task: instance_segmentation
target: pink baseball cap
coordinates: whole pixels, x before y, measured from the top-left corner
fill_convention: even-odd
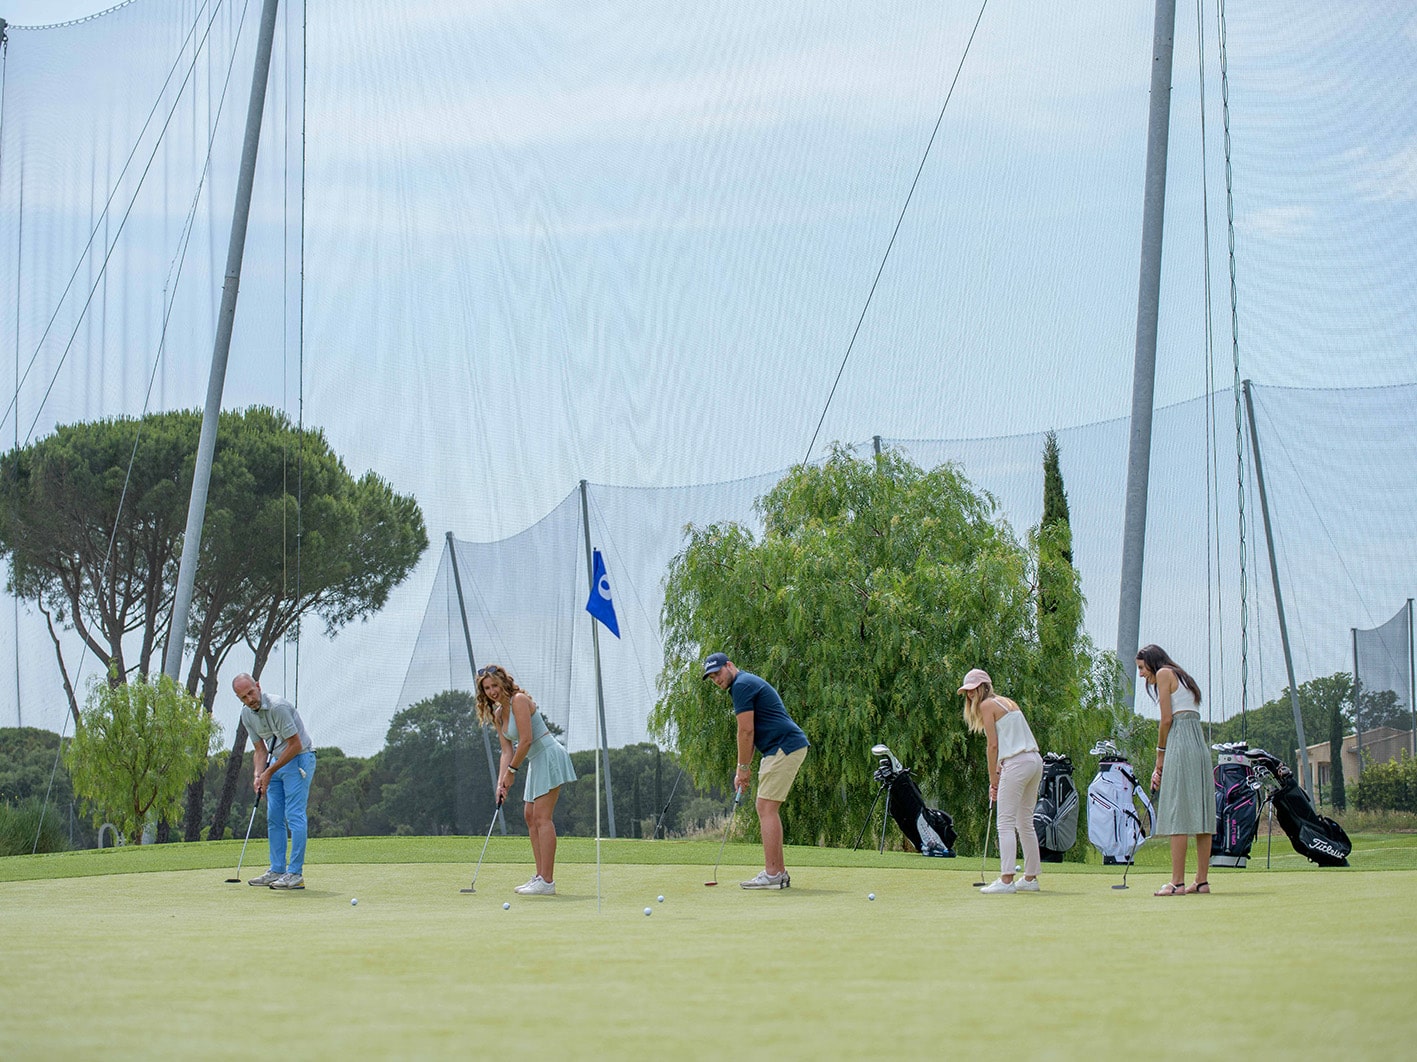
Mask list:
[[[977,668],[969,670],[957,692],[961,694],[987,683],[992,686],[992,681],[987,672],[982,669]]]

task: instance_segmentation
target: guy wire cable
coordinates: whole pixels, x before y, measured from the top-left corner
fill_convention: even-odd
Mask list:
[[[134,441],[115,513],[113,526],[110,533],[100,576],[106,579],[110,570],[113,551],[115,547],[118,530],[126,503],[126,497],[143,432],[143,418],[150,407],[151,397],[157,373],[160,366],[165,348],[165,340],[172,313],[176,303],[176,288],[180,281],[191,236],[194,226],[195,215],[205,183],[206,178],[210,171],[211,156],[215,140],[216,130],[219,124],[234,67],[234,62],[240,38],[240,29],[246,24],[243,16],[231,53],[220,96],[217,103],[209,137],[206,156],[198,181],[198,185],[189,208],[180,237],[180,246],[169,274],[172,278],[172,293],[167,303],[157,347],[141,413],[135,422],[136,427]],[[64,725],[60,734],[60,738],[45,795],[41,805],[41,811],[32,855],[37,851],[47,806],[59,760],[62,752],[64,734],[71,714],[66,712]],[[80,681],[90,653],[90,648],[85,638],[78,667],[76,671],[73,685],[76,691]],[[16,404],[15,432],[18,441],[18,408]],[[15,402],[18,402],[18,382],[16,388]],[[16,647],[18,653],[18,625],[16,635]],[[16,355],[16,363],[18,372],[18,345]],[[190,31],[186,40],[192,39]],[[75,706],[77,703],[77,693],[75,693]],[[203,43],[208,38],[204,34]],[[17,664],[17,684],[18,682],[18,662]],[[193,65],[197,60],[194,54]],[[169,123],[172,116],[169,112]]]
[[[54,311],[37,344],[35,353],[31,358],[21,379],[21,384],[27,378],[60,311],[68,294],[71,289],[96,238],[107,217],[110,208],[127,171],[137,153],[139,147],[176,71],[187,46],[196,30],[200,17],[200,8],[197,17],[178,51],[178,55],[169,71],[145,120],[134,140],[133,146],[118,175],[104,207],[100,212],[83,250],[79,253],[73,272],[56,302]],[[217,6],[212,9],[212,15],[203,34],[202,40],[194,50],[192,62],[189,66],[174,100],[174,108],[180,99],[197,60],[208,37],[223,0],[217,0]],[[13,410],[18,414],[16,407],[18,392],[17,386],[16,397],[0,418],[0,426]],[[171,111],[163,126],[164,134],[171,119]],[[156,143],[160,143],[163,135],[161,132]]]
[[[898,216],[891,235],[840,364],[802,463],[806,465],[810,460],[813,448],[838,385],[891,252],[941,124],[988,2],[984,0],[975,21],[918,167]]]

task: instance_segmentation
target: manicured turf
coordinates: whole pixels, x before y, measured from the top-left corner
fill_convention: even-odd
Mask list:
[[[710,842],[604,842],[599,905],[593,841],[562,839],[557,898],[521,898],[510,889],[531,874],[526,840],[493,837],[474,895],[464,895],[482,838],[312,840],[303,894],[229,885],[240,843],[168,846],[0,860],[0,1053],[5,1057],[362,1058],[508,1055],[559,1058],[933,1058],[983,1052],[1009,1057],[1279,1057],[1404,1057],[1417,1031],[1417,921],[1410,915],[1417,881],[1417,841],[1404,835],[1358,837],[1353,869],[1319,871],[1276,844],[1271,872],[1260,858],[1244,871],[1214,872],[1215,894],[1161,900],[1149,894],[1166,880],[1160,848],[1148,849],[1123,892],[1115,869],[1071,864],[1045,868],[1041,894],[983,897],[968,883],[979,878],[979,861],[790,847],[794,886],[785,892],[746,893],[735,882],[757,869],[757,848],[730,843],[716,888],[705,888],[719,846]],[[253,838],[243,878],[265,869]]]

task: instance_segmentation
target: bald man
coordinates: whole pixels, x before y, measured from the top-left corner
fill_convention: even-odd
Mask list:
[[[242,722],[253,740],[254,775],[253,786],[257,795],[266,794],[270,868],[263,874],[250,880],[247,884],[281,890],[304,889],[303,865],[307,839],[307,801],[316,763],[312,742],[294,705],[287,700],[264,693],[256,680],[244,672],[233,679],[232,688],[242,703]],[[290,839],[290,850],[287,858],[287,833]]]

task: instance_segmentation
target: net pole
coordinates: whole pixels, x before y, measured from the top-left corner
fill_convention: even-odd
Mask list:
[[[1143,212],[1142,242],[1136,325],[1133,389],[1125,501],[1117,644],[1118,659],[1123,663],[1128,704],[1134,703],[1136,669],[1132,662],[1138,649],[1153,412],[1171,90],[1176,0],[1156,0]]]
[[[192,485],[169,636],[162,670],[176,683],[179,679],[191,602],[193,594],[228,358],[233,330],[269,74],[279,0],[264,0],[253,75],[220,310]]]
[[[467,655],[475,687],[477,683],[477,670],[457,558],[455,544],[452,532],[448,531],[445,535],[446,547],[449,554]],[[501,812],[501,805],[495,805],[497,794],[498,781],[487,726],[478,724],[481,731],[495,806],[494,815],[501,823],[501,834],[506,837],[507,831],[505,817]]]
[[[1409,668],[1408,672],[1409,686],[1409,710],[1413,720],[1413,726],[1410,749],[1412,755],[1417,758],[1417,667],[1417,654],[1414,654],[1413,599],[1408,597],[1406,604],[1408,627]]]
[[[1298,744],[1299,757],[1302,767],[1302,785],[1311,797],[1315,795],[1303,722],[1297,692],[1297,687],[1279,577],[1266,489],[1253,406],[1251,381],[1247,379],[1242,384],[1264,529],[1271,572],[1274,595]]]
[[[1351,628],[1353,659],[1353,689],[1355,724],[1355,751],[1357,756],[1360,774],[1362,767],[1363,722],[1361,712],[1361,680],[1359,668],[1359,662],[1357,628]]]

